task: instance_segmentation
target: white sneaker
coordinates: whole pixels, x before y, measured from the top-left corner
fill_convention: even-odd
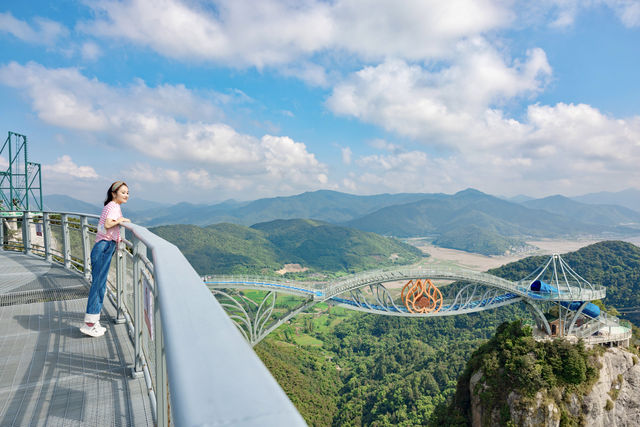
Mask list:
[[[100,326],[99,323],[95,323],[93,326],[89,326],[85,324],[83,324],[80,328],[80,332],[86,335],[94,337],[98,337],[103,336],[106,330],[106,328]]]
[[[107,328],[101,325],[99,321],[94,324],[94,325],[97,329],[102,331],[102,335],[103,334],[106,332]]]

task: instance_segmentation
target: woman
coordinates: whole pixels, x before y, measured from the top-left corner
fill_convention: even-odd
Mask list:
[[[100,325],[100,314],[106,290],[106,283],[111,260],[117,244],[121,240],[119,224],[130,220],[123,217],[120,206],[122,203],[126,203],[129,197],[128,185],[122,181],[115,181],[107,191],[107,195],[98,225],[95,244],[91,253],[92,282],[89,294],[84,322],[80,329],[81,333],[94,337],[103,336],[107,329]]]

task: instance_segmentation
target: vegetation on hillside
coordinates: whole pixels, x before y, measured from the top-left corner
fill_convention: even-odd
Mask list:
[[[330,273],[353,272],[387,266],[414,263],[424,256],[420,250],[395,239],[387,238],[371,233],[311,220],[277,220],[272,222],[257,224],[251,227],[225,223],[202,227],[191,225],[181,225],[161,226],[150,230],[176,245],[200,274],[232,274],[237,273],[270,274],[288,264],[298,264],[309,269],[309,273],[318,272]]]
[[[510,322],[506,322],[499,326],[494,336],[474,352],[458,382],[456,394],[450,406],[445,410],[438,411],[433,420],[433,424],[466,426],[471,418],[471,405],[470,382],[472,375],[478,372],[482,375],[475,387],[475,392],[479,396],[484,418],[483,425],[495,424],[492,414],[499,414],[499,425],[509,425],[510,415],[507,398],[512,391],[526,399],[531,399],[540,391],[548,392],[554,389],[559,390],[558,396],[562,396],[567,390],[583,396],[598,377],[598,364],[597,360],[601,347],[596,347],[588,351],[580,340],[576,345],[564,340],[558,340],[539,342],[533,338],[531,328],[523,325],[521,319]],[[561,415],[566,421],[579,422],[572,419],[565,409]],[[558,399],[557,406],[564,408],[563,399]]]
[[[363,425],[402,426],[427,425],[433,411],[455,393],[457,377],[473,351],[494,333],[497,326],[505,320],[527,314],[520,307],[511,307],[479,314],[429,319],[414,319],[363,314],[336,307],[328,309],[320,305],[312,313],[298,316],[256,346],[256,351],[296,405],[310,425],[359,426]],[[330,381],[335,387],[328,386],[324,381]],[[314,402],[324,402],[319,406]]]

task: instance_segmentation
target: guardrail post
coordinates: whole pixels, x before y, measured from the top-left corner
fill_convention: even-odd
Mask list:
[[[169,422],[168,405],[169,400],[167,382],[166,360],[165,358],[163,334],[161,324],[161,318],[160,314],[159,301],[157,297],[158,290],[157,282],[154,282],[154,311],[153,315],[154,323],[155,355],[155,373],[157,424],[159,426],[168,426]]]
[[[134,304],[134,337],[135,359],[134,366],[131,373],[133,377],[140,377],[143,375],[142,359],[142,344],[141,340],[143,324],[142,315],[143,317],[142,298],[142,278],[140,254],[144,252],[144,245],[137,237],[133,236],[132,240],[133,246],[133,282]]]
[[[4,250],[4,225],[5,221],[4,218],[0,217],[0,251]]]
[[[24,210],[23,214],[22,227],[22,232],[24,252],[27,255],[31,253],[30,232],[30,212]]]
[[[125,251],[126,245],[123,241],[118,244],[116,255],[116,309],[117,313],[113,323],[122,324],[126,322],[126,319],[124,315],[123,305],[125,288],[126,262],[126,258]],[[125,228],[120,226],[120,234],[124,240],[125,232]]]
[[[62,214],[62,224],[63,246],[64,268],[69,270],[71,267],[71,250],[69,234],[69,223],[67,214]]]
[[[83,251],[83,273],[86,280],[91,281],[90,263],[91,263],[90,259],[91,249],[90,242],[89,229],[88,218],[82,215],[81,220],[82,249]]]
[[[45,260],[48,262],[52,262],[51,245],[51,230],[50,217],[48,212],[43,212],[43,234],[44,242]]]

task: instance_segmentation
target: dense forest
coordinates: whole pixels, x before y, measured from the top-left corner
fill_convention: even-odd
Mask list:
[[[310,425],[380,426],[403,425],[454,425],[461,420],[447,417],[449,424],[443,424],[442,414],[450,410],[460,376],[501,345],[500,338],[483,347],[502,323],[522,319],[530,325],[530,315],[522,306],[514,305],[476,314],[429,319],[414,319],[371,315],[348,311],[342,308],[320,305],[311,313],[300,315],[268,337],[255,349]],[[638,306],[640,292],[639,273],[640,248],[624,242],[601,242],[562,256],[573,269],[589,281],[607,286],[608,296],[604,302],[609,308],[621,303]],[[547,257],[530,257],[490,271],[494,274],[507,278],[522,278],[539,266]],[[574,381],[576,377],[563,365],[544,375],[543,381]],[[522,371],[515,368],[507,373],[516,377],[523,386],[536,379],[527,378]],[[548,349],[548,358],[572,350],[559,347]],[[584,368],[584,382],[591,379],[591,372],[578,361]],[[507,329],[513,333],[513,327],[502,326],[498,336]],[[579,351],[577,355],[584,361],[588,355]]]

